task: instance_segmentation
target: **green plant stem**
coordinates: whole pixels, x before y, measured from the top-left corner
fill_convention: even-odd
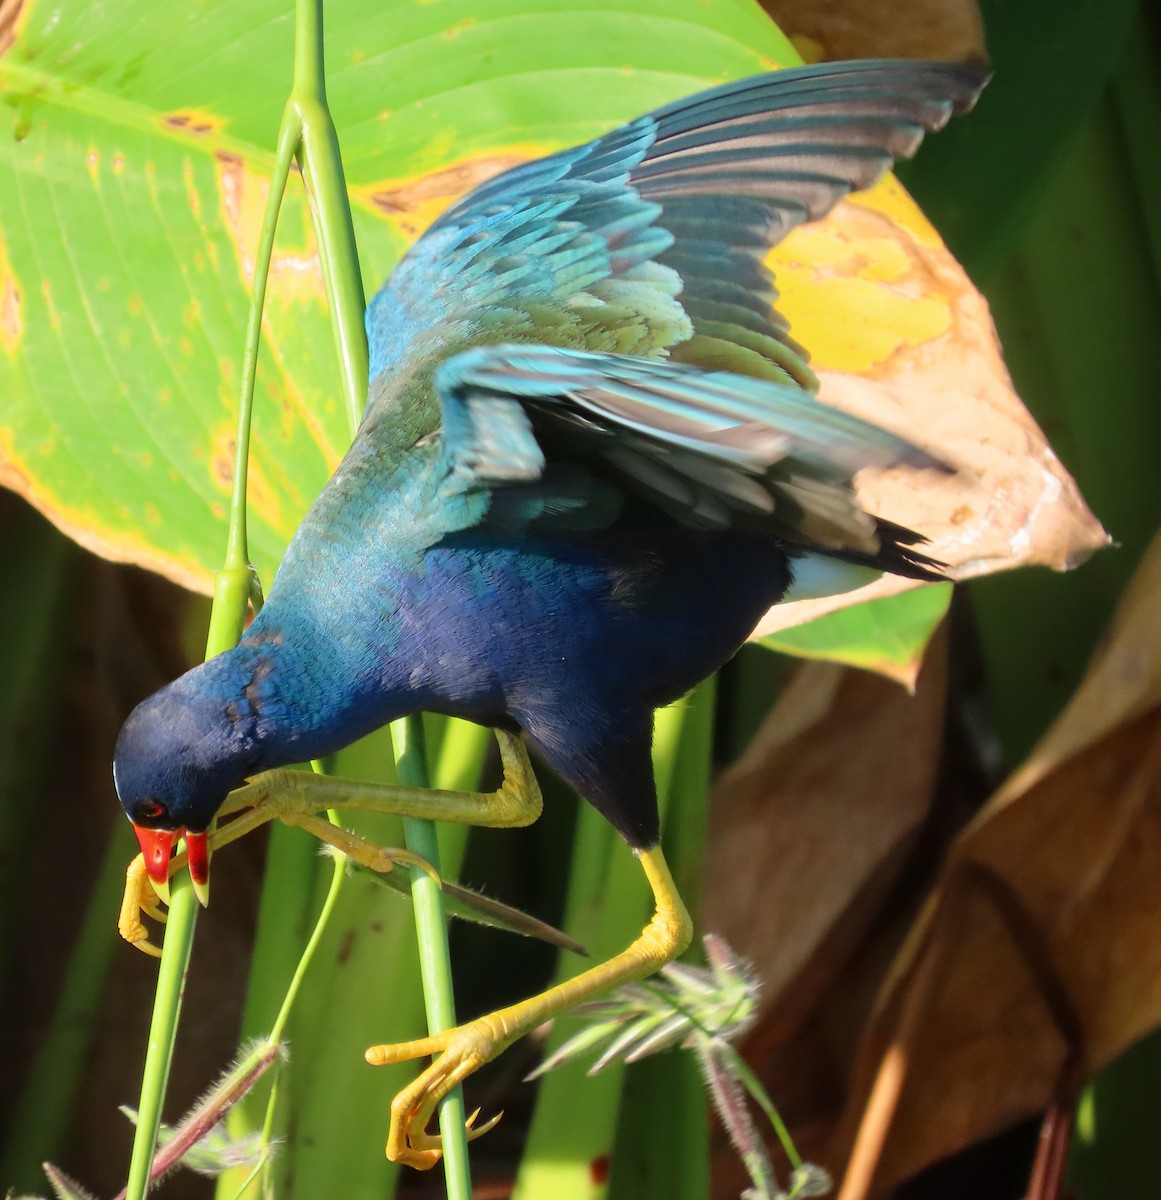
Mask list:
[[[542,1079],[531,1128],[513,1192],[513,1200],[599,1200],[609,1190],[608,1167],[614,1146],[625,1068],[623,1063],[613,1062],[597,1076],[587,1079],[580,1064],[567,1064]],[[640,866],[608,822],[586,803],[578,814],[563,927],[588,947],[592,957],[583,967],[613,956],[637,935],[651,912],[649,889]],[[667,815],[677,778],[678,753],[689,710],[688,701],[681,701],[656,713],[653,760],[665,844],[671,837]],[[568,952],[563,952],[554,983],[573,976],[581,963]],[[547,1042],[546,1054],[563,1044],[568,1035],[564,1021],[557,1020]]]
[[[453,1027],[456,1021],[446,921],[439,887],[423,870],[411,868],[411,885],[428,1027],[432,1034]],[[439,1107],[439,1121],[444,1150],[443,1166],[448,1200],[471,1200],[471,1185],[462,1090],[457,1087],[444,1098]],[[405,785],[429,787],[431,783],[426,754],[422,717],[414,716],[392,723],[391,730],[399,781]],[[439,872],[440,866],[436,826],[427,820],[404,819],[405,841],[408,849],[423,856]]]
[[[170,906],[157,981],[135,1133],[126,1188],[126,1200],[145,1200],[176,1036],[197,914],[198,902],[187,873],[180,873],[171,880]],[[206,655],[207,659],[235,644],[240,633],[250,592],[250,572],[248,566],[242,570],[225,569],[217,575]]]
[[[244,344],[241,388],[225,564],[228,569],[250,571],[250,564],[247,540],[247,487],[254,390],[263,310],[279,215],[292,162],[301,134],[301,121],[293,105],[288,104],[283,114],[278,136],[275,159],[255,263],[253,287]]]
[[[337,134],[326,103],[322,0],[299,0],[297,11],[294,104],[302,122],[300,159],[312,209],[322,268],[332,312],[351,436],[355,435],[367,391],[368,359],[363,319],[365,304]],[[445,916],[440,889],[421,871],[412,871],[412,891],[421,955],[421,969],[430,1031],[437,1032],[455,1023]],[[469,1200],[470,1189],[462,1096],[456,1091],[440,1106],[440,1122],[444,1140],[444,1167],[448,1193],[452,1200]],[[429,773],[423,747],[421,719],[413,716],[391,726],[400,780],[429,787]],[[413,820],[405,821],[406,847],[428,859],[438,871],[438,843],[433,823]]]
[[[280,128],[275,164],[256,261],[245,343],[228,535],[223,569],[217,572],[206,649],[207,659],[235,645],[241,633],[254,579],[248,555],[246,505],[249,446],[261,320],[278,216],[293,153],[300,137],[300,125],[292,108],[288,105]],[[128,1200],[142,1200],[146,1196],[172,1056],[196,922],[198,904],[189,879],[183,873],[172,881],[169,913],[158,977],[126,1192]]]
[[[709,1123],[706,1091],[695,1059],[688,1054],[659,1054],[634,1065],[627,1073],[624,1098],[619,1111],[608,1189],[609,1200],[633,1200],[640,1196],[664,1195],[672,1200],[701,1200],[709,1194]],[[663,846],[676,886],[695,920],[701,903],[717,680],[710,678],[676,706],[659,713],[657,779],[660,796],[667,798]],[[686,957],[698,953],[696,940]]]
[[[330,305],[349,429],[352,438],[362,417],[368,385],[368,350],[363,322],[365,306],[355,238],[337,133],[326,102],[323,27],[323,0],[297,0],[295,66],[291,103],[301,123],[300,159],[311,208],[322,271]]]
[[[767,1117],[792,1168],[798,1171],[804,1164],[788,1128],[759,1079],[732,1046],[726,1045],[719,1050],[721,1057]]]

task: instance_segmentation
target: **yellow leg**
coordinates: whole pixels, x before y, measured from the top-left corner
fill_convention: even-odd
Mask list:
[[[654,894],[655,913],[639,937],[625,950],[613,958],[534,997],[439,1034],[401,1044],[372,1047],[365,1053],[369,1064],[382,1065],[433,1055],[440,1055],[415,1081],[396,1096],[391,1107],[391,1124],[386,1148],[387,1158],[421,1169],[431,1168],[441,1156],[439,1137],[425,1132],[439,1102],[452,1089],[511,1044],[546,1021],[607,990],[648,976],[681,953],[688,945],[693,931],[688,914],[677,892],[660,847],[637,854]]]
[[[343,779],[286,769],[265,772],[229,795],[218,816],[238,815],[212,832],[208,841],[212,853],[274,819],[301,826],[361,864],[379,872],[389,871],[394,864],[416,865],[432,870],[425,861],[405,850],[380,848],[330,824],[316,815],[326,809],[385,812],[403,816],[495,827],[514,827],[532,824],[542,812],[542,796],[524,745],[518,735],[496,729],[505,777],[497,791],[486,793],[424,789]],[[148,932],[141,919],[142,914],[162,920],[156,891],[145,873],[140,855],[129,866],[118,924],[121,936],[147,953],[161,954],[148,940]],[[185,866],[185,854],[172,858],[171,875]]]
[[[215,834],[215,846],[223,845],[271,819],[291,820],[333,808],[349,811],[375,811],[407,817],[493,827],[516,827],[534,823],[542,809],[542,796],[524,745],[519,736],[502,730],[495,730],[505,776],[497,791],[486,793],[416,788],[351,780],[286,769],[265,772],[231,794],[219,812],[219,818],[247,810]]]

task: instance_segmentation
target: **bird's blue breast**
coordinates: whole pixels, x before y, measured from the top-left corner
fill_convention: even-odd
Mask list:
[[[630,521],[597,541],[505,539],[480,529],[450,534],[413,556],[380,555],[372,576],[364,566],[357,597],[330,564],[315,562],[309,604],[297,589],[290,607],[272,601],[248,634],[247,642],[278,640],[280,663],[271,709],[294,709],[298,729],[314,721],[338,745],[398,715],[420,709],[445,712],[488,723],[529,725],[575,706],[616,715],[666,703],[686,691],[728,657],[786,585],[785,557],[767,540],[740,535],[658,537],[634,529]],[[327,604],[332,575],[335,603]]]
[[[399,580],[399,647],[410,668],[409,685],[425,707],[484,720],[506,716],[524,725],[534,716],[580,700],[615,714],[669,702],[721,664],[786,587],[785,557],[768,541],[746,537],[640,538],[630,524],[598,539],[504,540],[481,530],[452,535],[423,553],[423,572]]]

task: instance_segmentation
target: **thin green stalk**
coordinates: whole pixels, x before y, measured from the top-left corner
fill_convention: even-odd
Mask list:
[[[225,564],[226,569],[250,571],[247,537],[247,488],[254,391],[263,310],[279,215],[292,162],[301,134],[301,122],[292,104],[287,104],[281,120],[273,170],[257,251],[252,292],[244,344],[238,421]]]
[[[267,1036],[250,1056],[275,1048],[280,1044],[304,980],[328,926],[341,892],[345,873],[342,861],[336,859],[327,893],[308,942],[302,952],[278,1013]],[[270,1172],[276,1111],[279,1097],[278,1076],[276,1073],[268,1095],[261,1131],[261,1143],[265,1151],[263,1161],[246,1178],[238,1189],[236,1195],[241,1197],[256,1177],[262,1175],[264,1180],[263,1195],[274,1195],[273,1180]]]
[[[329,300],[350,433],[353,438],[362,416],[368,385],[368,352],[363,322],[365,305],[354,232],[337,134],[326,100],[323,28],[323,0],[297,0],[295,63],[291,102],[301,122],[300,161],[309,199],[323,276]]]
[[[789,1130],[761,1082],[733,1047],[727,1045],[721,1051],[722,1057],[729,1064],[730,1068],[769,1120],[783,1151],[794,1170],[799,1170],[804,1165]]]
[[[512,1200],[537,1200],[548,1195],[555,1200],[597,1200],[605,1195],[624,1081],[624,1063],[614,1062],[598,1075],[589,1079],[579,1064],[567,1064],[542,1080],[531,1127]],[[556,980],[572,977],[577,970],[618,953],[639,933],[649,913],[649,888],[640,867],[609,823],[589,805],[581,806],[570,871],[564,928],[588,947],[593,959],[581,962],[564,952]],[[664,829],[673,788],[678,785],[678,753],[689,710],[686,700],[657,712],[653,750],[653,762]],[[549,1038],[546,1053],[560,1045],[569,1033],[559,1021]],[[584,1120],[578,1119],[578,1097],[583,1097]]]
[[[166,1091],[196,919],[197,903],[189,878],[179,877],[173,881],[169,916],[157,982],[134,1139],[126,1188],[127,1200],[143,1200],[147,1193],[164,1098]]]
[[[294,101],[302,121],[302,167],[314,218],[322,268],[330,302],[352,437],[360,421],[367,388],[368,360],[363,320],[365,303],[337,135],[326,103],[322,0],[298,0]],[[430,1031],[437,1032],[454,1024],[454,1005],[445,918],[440,890],[421,871],[412,872],[412,892],[421,951],[421,967]],[[470,1200],[470,1187],[462,1098],[453,1093],[440,1106],[440,1122],[444,1140],[444,1167],[449,1196],[454,1200]],[[429,773],[423,748],[421,721],[417,716],[391,726],[397,756],[407,759],[408,767],[399,767],[401,780],[429,786]],[[428,858],[439,869],[436,828],[429,822],[410,820],[404,824],[407,848]]]
[[[170,906],[157,982],[133,1146],[126,1189],[127,1200],[145,1200],[172,1058],[199,903],[187,873],[179,873],[171,882]],[[241,569],[227,567],[217,574],[206,654],[207,659],[237,643],[250,594],[251,575],[248,565]]]
[[[609,1181],[609,1200],[633,1200],[641,1196],[665,1196],[673,1200],[703,1200],[709,1193],[709,1125],[707,1095],[696,1059],[692,1055],[671,1053],[653,1056],[633,1065],[626,1081],[626,1100],[620,1108]],[[669,796],[662,843],[677,887],[695,920],[701,905],[715,706],[716,680],[709,679],[684,701],[680,727],[670,737],[681,737],[666,756],[666,770],[659,779]]]
[[[411,886],[429,1032],[452,1028],[456,1022],[446,921],[439,886],[422,870],[411,868]],[[444,1150],[443,1165],[448,1200],[471,1200],[471,1185],[462,1090],[457,1087],[444,1098],[439,1107],[439,1121]],[[425,747],[422,717],[414,716],[394,723],[391,728],[399,780],[406,785],[429,787],[431,783]],[[433,822],[405,818],[403,823],[407,848],[425,857],[438,872],[440,868],[438,839]]]
[[[251,419],[261,319],[278,217],[293,152],[299,136],[297,119],[288,105],[280,130],[275,165],[256,261],[244,353],[228,536],[223,569],[216,574],[206,653],[208,659],[235,645],[241,633],[253,586],[253,575],[248,556],[246,521],[246,497]],[[188,877],[183,874],[174,878],[159,972],[126,1191],[127,1200],[142,1200],[146,1196],[167,1084],[196,921],[198,904]]]

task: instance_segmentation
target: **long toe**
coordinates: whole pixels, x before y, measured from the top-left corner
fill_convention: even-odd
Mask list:
[[[391,1123],[386,1148],[387,1158],[421,1169],[428,1169],[437,1163],[442,1153],[440,1138],[427,1131],[441,1100],[504,1047],[488,1018],[482,1018],[433,1037],[395,1046],[374,1047],[366,1052],[368,1061],[377,1064],[402,1061],[435,1052],[440,1056],[391,1102]],[[477,1112],[466,1122],[472,1139],[489,1131],[499,1119],[499,1114],[478,1128],[473,1128]]]

